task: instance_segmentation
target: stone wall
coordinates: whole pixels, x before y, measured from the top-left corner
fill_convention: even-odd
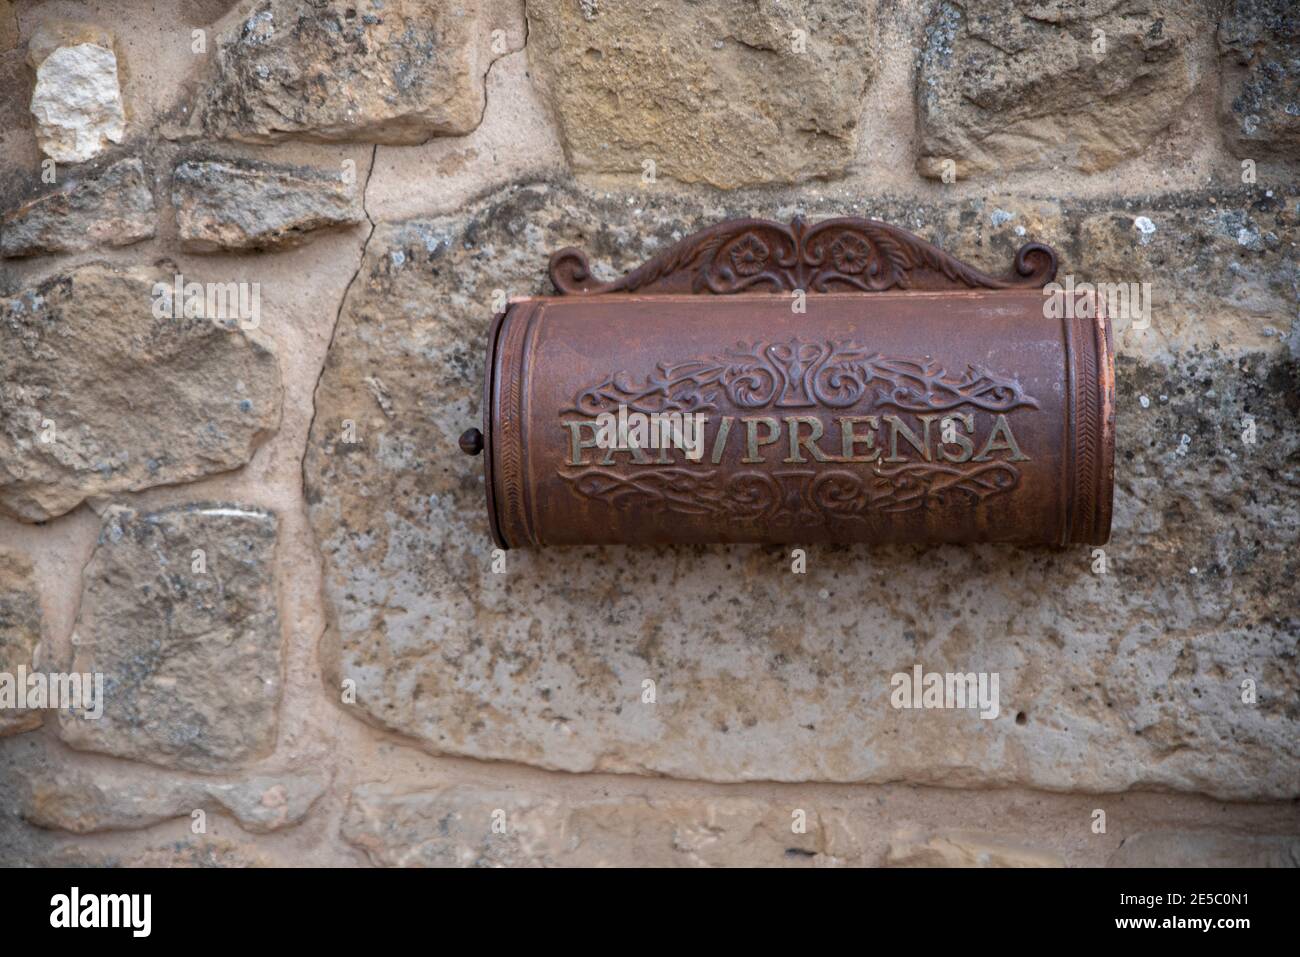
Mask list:
[[[0,862],[219,865],[954,865],[1300,864],[1300,266],[1300,9],[1290,0],[274,0],[176,0],[169,4],[0,1],[0,669],[104,675],[104,712],[0,707]],[[1050,242],[1077,281],[1149,284],[1150,316],[1118,320],[1118,441],[1114,535],[1107,548],[816,548],[798,576],[784,548],[728,547],[510,552],[504,575],[492,572],[480,461],[459,454],[456,436],[480,417],[485,331],[499,297],[543,293],[549,252],[578,244],[609,279],[700,227],[739,214],[783,219],[867,215],[909,228],[984,271],[1001,272],[1024,241]],[[891,708],[891,674],[924,670],[1000,674],[999,715]],[[227,314],[186,309],[188,282],[230,297]]]

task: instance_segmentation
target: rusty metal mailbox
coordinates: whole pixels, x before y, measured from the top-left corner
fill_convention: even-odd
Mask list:
[[[596,283],[580,250],[564,249],[552,256],[550,274],[559,296],[513,301],[490,327],[483,428],[461,436],[466,453],[486,452],[487,506],[494,540],[501,547],[619,543],[1105,543],[1109,535],[1113,486],[1114,378],[1110,324],[1096,300],[1054,304],[1044,288],[1056,275],[1056,254],[1038,243],[1022,247],[1007,278],[986,276],[901,228],[851,217],[815,224],[733,220],[690,236],[616,282]]]

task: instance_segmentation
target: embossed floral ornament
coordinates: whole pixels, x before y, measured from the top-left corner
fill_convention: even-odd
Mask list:
[[[830,251],[832,261],[840,272],[850,275],[856,275],[864,271],[870,262],[872,251],[866,240],[853,234],[845,234],[833,242]]]
[[[812,292],[973,289],[1040,288],[1056,275],[1056,252],[1040,243],[1026,243],[1016,253],[1010,273],[999,278],[965,265],[932,244],[900,228],[879,221],[855,217],[836,218],[810,225],[797,216],[788,226],[768,220],[746,219],[725,222],[687,236],[619,279],[602,283],[593,278],[585,252],[570,246],[555,252],[548,271],[560,295],[592,295],[606,292],[709,293],[722,295],[759,290],[773,292],[801,290]]]
[[[763,270],[770,256],[770,251],[767,245],[755,235],[751,233],[743,237],[732,249],[730,253],[730,258],[735,271],[742,276],[754,276]]]
[[[928,462],[917,462],[859,472],[837,469],[825,471],[795,470],[776,475],[748,469],[729,476],[716,470],[697,472],[679,466],[627,474],[611,468],[593,467],[562,476],[579,496],[605,502],[621,509],[652,508],[689,515],[721,515],[734,522],[766,522],[775,527],[805,528],[835,522],[868,520],[873,513],[896,513],[954,506],[970,506],[1011,492],[1020,485],[1021,475],[1014,465],[1001,461],[958,466]]]
[[[639,382],[623,371],[577,393],[569,412],[593,416],[625,404],[630,410],[646,413],[671,411],[694,412],[716,409],[720,391],[730,403],[746,410],[770,406],[792,408],[820,405],[835,409],[850,408],[872,392],[875,403],[919,413],[945,412],[966,405],[988,412],[1007,412],[1021,407],[1039,408],[1038,400],[1026,394],[1019,381],[975,365],[950,372],[936,359],[883,355],[852,341],[807,342],[795,337],[785,341],[741,344],[721,355],[658,364],[658,371]]]

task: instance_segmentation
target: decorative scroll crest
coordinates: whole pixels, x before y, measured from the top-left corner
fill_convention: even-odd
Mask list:
[[[576,474],[562,474],[577,494],[623,509],[645,507],[684,514],[719,515],[736,522],[762,522],[773,527],[804,527],[838,521],[866,519],[872,512],[896,513],[959,504],[974,505],[990,497],[1007,493],[1019,485],[1021,473],[1010,463],[995,461],[964,468],[944,464],[919,462],[861,472],[846,469],[766,471],[746,470],[721,477],[717,470],[697,471],[681,467],[642,470],[631,474],[610,468],[590,467]]]
[[[855,217],[837,218],[810,225],[797,216],[789,225],[761,219],[733,219],[690,235],[617,280],[601,284],[592,277],[586,253],[572,246],[561,249],[550,258],[549,275],[559,294],[586,295],[615,292],[731,294],[741,292],[790,292],[799,289],[809,292],[910,290],[1040,288],[1055,278],[1057,258],[1053,248],[1039,243],[1023,244],[1015,255],[1012,272],[1002,278],[994,277],[966,265],[934,245],[905,230],[876,220]]]
[[[1021,407],[1038,408],[1038,401],[1027,395],[1017,380],[995,374],[982,367],[969,364],[962,373],[950,373],[934,360],[880,355],[848,341],[805,342],[796,337],[784,342],[740,344],[722,356],[656,365],[658,371],[637,384],[627,372],[616,373],[593,387],[578,392],[570,412],[593,417],[625,405],[630,411],[691,413],[714,410],[720,393],[739,409],[824,407],[831,409],[849,408],[868,398],[875,404],[919,413],[942,412],[966,405],[989,412],[1004,412]]]

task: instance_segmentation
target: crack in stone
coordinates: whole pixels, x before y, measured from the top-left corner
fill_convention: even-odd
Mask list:
[[[369,185],[376,165],[379,143],[372,146],[371,160],[361,192],[361,207],[371,227],[361,245],[357,267],[344,288],[318,375],[312,390],[312,413],[307,426],[305,439],[299,464],[299,477],[304,495],[307,487],[306,460],[315,425],[318,409],[317,394],[327,366],[330,353],[334,346],[341,320],[342,312],[352,287],[363,269],[369,245],[377,226],[368,209],[367,198]],[[319,662],[319,647],[329,629],[328,606],[324,594],[324,556],[310,518],[310,503],[304,503],[307,513],[307,528],[312,539],[321,568],[321,608],[324,624],[315,641],[316,656]]]

